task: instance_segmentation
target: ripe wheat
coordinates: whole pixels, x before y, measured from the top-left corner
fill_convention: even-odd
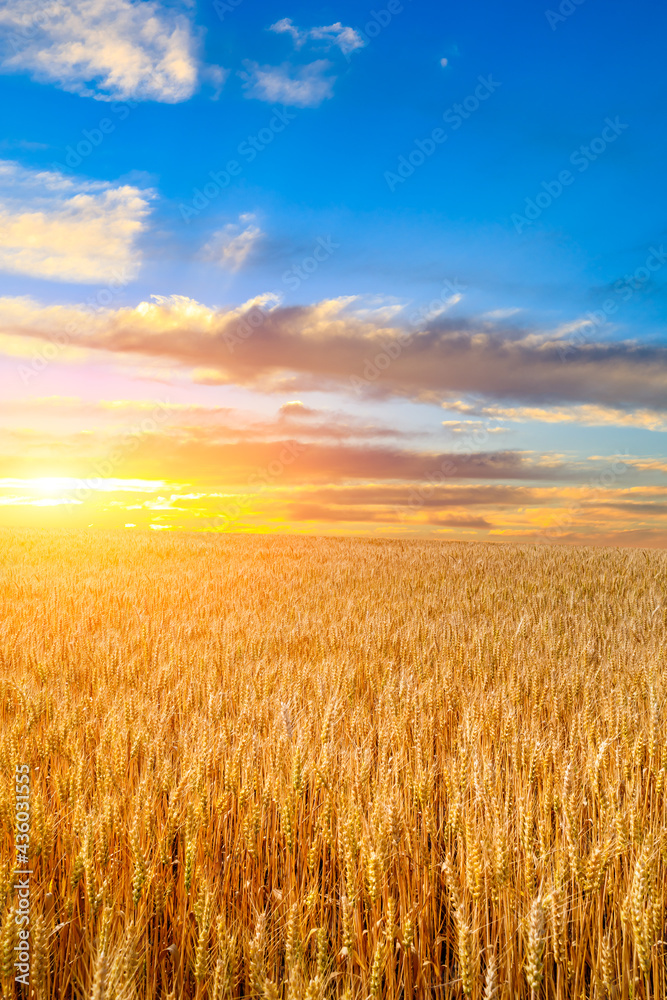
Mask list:
[[[660,1000],[667,997],[665,895],[667,881],[665,679],[667,557],[663,552],[429,542],[275,537],[165,536],[4,531],[0,534],[3,575],[0,668],[0,967],[3,996],[14,997],[14,768],[25,762],[31,767],[31,976],[36,998],[175,1000],[443,997],[493,999],[610,997]]]

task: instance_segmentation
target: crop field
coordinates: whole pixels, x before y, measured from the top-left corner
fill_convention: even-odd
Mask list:
[[[3,996],[120,1000],[258,998],[300,1000],[439,997],[509,1000],[545,998],[667,998],[666,658],[667,654],[667,554],[659,551],[358,539],[8,530],[1,532],[2,600],[0,651],[0,977]],[[30,988],[15,983],[15,957],[28,954]],[[17,807],[17,773],[29,775]]]

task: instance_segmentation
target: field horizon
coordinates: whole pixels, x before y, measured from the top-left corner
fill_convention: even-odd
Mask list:
[[[301,531],[243,530],[209,527],[198,530],[192,527],[172,528],[157,531],[149,525],[144,527],[132,526],[132,530],[115,526],[57,526],[24,524],[20,525],[0,525],[0,537],[22,534],[38,538],[42,536],[58,537],[63,536],[88,536],[92,539],[107,537],[119,539],[137,537],[154,540],[171,538],[200,539],[269,539],[353,542],[365,543],[452,546],[502,547],[519,550],[561,548],[572,550],[590,550],[612,552],[663,552],[667,550],[667,539],[661,541],[654,539],[645,544],[629,542],[625,544],[611,544],[604,540],[588,539],[584,542],[569,538],[543,537],[536,541],[524,540],[518,541],[501,537],[484,539],[439,537],[427,534],[407,536],[403,535],[344,534],[334,528],[331,532]]]

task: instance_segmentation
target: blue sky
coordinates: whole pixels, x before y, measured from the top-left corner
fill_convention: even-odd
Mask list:
[[[0,194],[7,248],[0,260],[4,347],[0,370],[19,409],[42,397],[147,402],[166,384],[172,405],[270,415],[296,399],[332,426],[348,418],[363,422],[354,446],[368,448],[368,422],[379,422],[427,463],[464,440],[466,453],[503,451],[536,463],[532,483],[558,460],[573,463],[553,489],[590,480],[605,461],[641,459],[632,488],[658,489],[664,472],[644,467],[662,456],[666,223],[663,44],[666,13],[656,5],[564,1],[553,6],[477,4],[436,7],[411,0],[389,4],[161,3],[157,0],[80,0],[63,6],[1,0],[0,10],[0,84],[3,100]],[[382,344],[402,330],[420,334],[360,391],[349,389],[367,343]],[[93,301],[98,331],[75,319],[73,338],[36,378],[15,375],[76,311],[85,318]],[[611,525],[601,515],[576,528],[581,537],[661,543],[660,523]],[[256,300],[268,319],[248,343],[231,352],[223,329]],[[396,531],[395,520],[379,518],[380,500],[344,529]],[[47,463],[49,476],[81,474],[75,444]],[[407,529],[456,536],[457,528],[424,521],[418,513]],[[532,524],[497,524],[497,536],[533,538]],[[351,478],[331,459],[331,483],[343,489]],[[324,355],[350,359],[314,364],[311,339]],[[282,503],[281,523],[305,529]],[[248,426],[238,417],[237,444],[247,440]],[[201,331],[215,326],[220,342],[212,346]],[[14,412],[7,426],[26,430]],[[45,462],[46,443],[30,468]],[[15,472],[10,446],[4,468]],[[336,528],[334,503],[325,521]]]

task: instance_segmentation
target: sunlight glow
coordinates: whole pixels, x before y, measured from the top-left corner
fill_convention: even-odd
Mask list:
[[[41,492],[50,493],[65,491],[74,491],[83,489],[104,492],[145,492],[149,493],[165,488],[168,484],[163,480],[128,479],[94,477],[90,478],[60,477],[35,477],[22,479],[14,478],[0,478],[0,489],[19,489],[37,490]]]

